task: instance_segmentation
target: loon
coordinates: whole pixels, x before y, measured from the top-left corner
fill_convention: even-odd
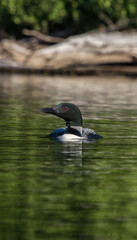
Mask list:
[[[75,104],[69,103],[61,103],[56,106],[55,107],[39,109],[39,111],[46,113],[52,114],[57,116],[65,120],[66,124],[66,127],[64,128],[59,128],[55,130],[50,134],[48,136],[51,138],[49,139],[60,141],[76,141],[80,140],[85,141],[94,141],[103,138],[102,136],[101,136],[91,129],[85,128],[83,128],[83,124],[82,117],[80,110]]]

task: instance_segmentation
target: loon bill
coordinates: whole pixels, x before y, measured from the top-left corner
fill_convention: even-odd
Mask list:
[[[76,141],[80,140],[85,141],[94,141],[103,138],[102,136],[101,136],[91,129],[85,128],[83,128],[83,124],[82,117],[80,110],[75,104],[69,103],[60,103],[60,104],[54,107],[50,108],[45,108],[38,110],[45,113],[49,113],[57,116],[64,119],[66,123],[66,127],[65,128],[61,128],[54,130],[51,134],[47,135],[53,140],[62,141]]]

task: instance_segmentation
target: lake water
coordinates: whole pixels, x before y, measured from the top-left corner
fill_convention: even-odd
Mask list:
[[[0,239],[9,240],[68,240],[72,239],[91,240],[126,240],[137,239],[137,83],[136,79],[109,77],[63,77],[31,75],[5,75],[0,75],[0,196]],[[64,121],[54,116],[38,112],[37,109],[45,107],[54,106],[63,101],[76,103],[81,109],[84,121],[84,126],[91,128],[104,137],[104,138],[94,143],[76,143],[78,142],[64,143],[54,142],[46,137],[53,130],[59,127],[65,126]]]

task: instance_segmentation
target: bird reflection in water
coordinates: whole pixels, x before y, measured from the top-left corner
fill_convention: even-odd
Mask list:
[[[55,144],[54,147],[55,160],[62,165],[74,166],[78,166],[81,167],[82,165],[82,141],[77,141],[79,142],[66,142],[62,144],[58,143]]]

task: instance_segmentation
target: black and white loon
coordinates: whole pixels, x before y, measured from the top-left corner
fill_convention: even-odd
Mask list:
[[[64,119],[66,122],[66,127],[64,128],[59,128],[53,131],[49,136],[52,140],[63,141],[75,141],[79,140],[86,141],[95,141],[95,140],[103,138],[103,137],[98,134],[91,129],[85,128],[82,127],[83,123],[82,122],[82,117],[81,113],[79,109],[75,104],[69,103],[60,103],[60,104],[54,107],[50,108],[45,108],[38,110],[45,113],[49,113],[57,116]]]

